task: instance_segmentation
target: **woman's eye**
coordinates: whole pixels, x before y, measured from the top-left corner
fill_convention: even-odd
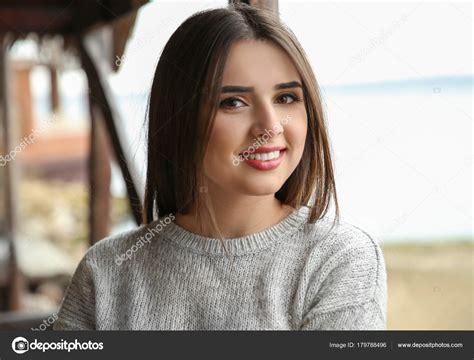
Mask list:
[[[228,98],[220,102],[220,107],[235,108],[242,107],[240,106],[235,106],[237,102],[238,103],[244,104],[242,101],[236,98]]]
[[[245,104],[245,103],[239,99],[235,97],[230,97],[220,102],[219,107],[222,108],[227,108],[232,109],[239,108],[246,105]],[[278,97],[277,102],[277,103],[286,104],[292,104],[301,101],[301,100],[297,95],[290,93],[286,93]]]
[[[283,99],[282,103],[285,104],[290,104],[298,100],[297,96],[296,96],[292,94],[284,94],[280,96],[279,99]]]

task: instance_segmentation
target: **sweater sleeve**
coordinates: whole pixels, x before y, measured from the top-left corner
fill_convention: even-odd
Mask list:
[[[300,330],[386,330],[386,300],[387,296],[386,281],[386,270],[383,255],[378,243],[362,230],[348,233],[340,239],[344,248],[330,257],[323,267],[319,269],[309,282],[305,303],[306,312]]]
[[[306,321],[300,330],[386,330],[385,317],[380,306],[374,298],[365,303],[346,307],[319,314],[316,314],[306,320]]]
[[[75,271],[63,298],[57,318],[53,326],[53,330],[95,330],[95,287],[93,279],[93,266],[90,262],[87,255],[83,257]]]

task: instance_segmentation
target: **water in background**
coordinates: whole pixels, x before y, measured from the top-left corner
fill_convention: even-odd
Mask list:
[[[323,92],[327,107],[327,117],[335,156],[338,190],[344,214],[347,220],[363,228],[384,242],[397,241],[408,239],[421,242],[472,238],[472,75],[455,77],[441,77],[418,80],[406,80],[324,88]]]

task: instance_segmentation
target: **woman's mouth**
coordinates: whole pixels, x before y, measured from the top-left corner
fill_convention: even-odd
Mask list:
[[[254,153],[250,154],[245,157],[241,154],[239,154],[242,158],[244,162],[255,169],[265,171],[272,170],[278,167],[280,164],[286,151],[286,148],[281,148],[283,149],[267,152],[262,152]]]

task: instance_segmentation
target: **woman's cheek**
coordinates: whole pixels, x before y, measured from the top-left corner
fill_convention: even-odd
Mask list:
[[[232,147],[234,143],[237,148],[230,150],[233,151],[237,151],[239,146],[243,143],[245,144],[248,137],[248,129],[246,126],[246,121],[245,117],[233,115],[234,116],[227,116],[223,115],[216,119],[214,126],[213,133],[220,143],[224,142],[228,145],[225,147]]]
[[[237,123],[235,118],[233,118],[222,116],[218,116],[215,120],[214,126],[210,137],[206,155],[209,155],[209,159],[220,162],[221,166],[223,161],[227,161],[232,164],[231,154],[232,155],[237,152],[244,142],[245,144],[245,137],[242,137],[242,129]]]
[[[306,137],[307,129],[307,118],[305,113],[302,115],[298,113],[292,117],[288,117],[286,123],[284,122],[283,124],[284,132],[286,139],[296,147],[304,145]]]

